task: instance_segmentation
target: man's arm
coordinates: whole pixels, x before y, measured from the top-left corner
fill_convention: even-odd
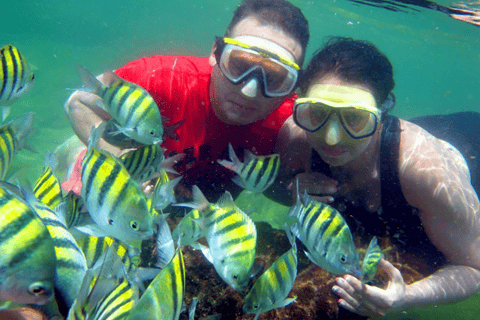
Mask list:
[[[98,126],[102,121],[107,121],[112,117],[98,105],[103,100],[98,96],[89,92],[77,90],[68,99],[64,106],[66,112],[72,128],[75,133],[84,144],[87,145],[90,137],[90,133],[93,126]],[[99,142],[98,147],[108,151],[115,155],[119,155],[125,147],[116,143],[114,139],[109,139],[108,142],[102,138]],[[103,75],[99,75],[97,78],[103,83]]]

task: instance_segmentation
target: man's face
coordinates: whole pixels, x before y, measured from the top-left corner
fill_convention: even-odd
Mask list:
[[[242,90],[245,86],[245,82],[234,84],[222,73],[214,55],[215,44],[210,57],[210,63],[213,67],[212,78],[210,93],[213,109],[218,118],[225,123],[237,125],[244,125],[253,123],[266,117],[278,107],[284,100],[287,95],[270,98],[264,96],[259,88],[253,97],[245,94]],[[253,36],[265,39],[274,42],[282,47],[290,53],[298,64],[303,56],[302,48],[299,42],[290,36],[284,33],[275,26],[271,25],[262,25],[253,15],[240,21],[233,29],[230,38],[234,38],[240,36]]]

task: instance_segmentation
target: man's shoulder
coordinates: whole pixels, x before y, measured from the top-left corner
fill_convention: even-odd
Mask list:
[[[169,55],[154,55],[156,56],[144,57],[130,62],[115,71],[120,76],[125,73],[126,74],[139,73],[144,74],[148,73],[153,74],[159,72],[166,72],[181,73],[198,74],[198,75],[211,73],[212,67],[210,66],[208,57],[179,56]]]

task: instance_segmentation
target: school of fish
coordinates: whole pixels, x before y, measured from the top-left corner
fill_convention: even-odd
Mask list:
[[[165,157],[161,144],[165,139],[161,115],[155,102],[145,89],[123,80],[107,69],[101,82],[81,66],[76,66],[85,86],[81,89],[99,95],[98,105],[112,116],[107,128],[116,128],[115,134],[122,134],[142,146],[119,157],[99,148],[97,143],[107,127],[106,122],[92,128],[87,150],[81,166],[81,193],[65,192],[56,176],[56,156],[46,152],[44,171],[32,185],[21,185],[14,180],[6,181],[15,155],[23,149],[35,152],[28,139],[34,134],[34,114],[30,112],[20,115],[0,127],[0,309],[23,305],[39,310],[49,319],[95,319],[114,320],[178,319],[185,308],[183,301],[187,283],[182,248],[187,245],[201,251],[223,281],[234,289],[245,294],[244,313],[254,314],[257,320],[261,313],[292,304],[297,297],[288,298],[297,276],[297,238],[305,245],[305,253],[312,262],[330,272],[341,275],[349,273],[369,283],[374,278],[377,266],[383,255],[376,237],[372,239],[361,266],[349,227],[338,211],[328,205],[312,200],[307,193],[297,199],[289,214],[296,222],[284,227],[292,248],[281,256],[251,284],[253,278],[261,271],[253,266],[256,256],[257,232],[254,221],[236,205],[230,193],[226,191],[216,203],[210,203],[196,185],[192,187],[192,202],[177,203],[174,189],[181,179],[174,168],[175,163],[183,159],[183,154]],[[230,160],[218,160],[218,164],[238,174],[233,181],[247,191],[259,195],[274,183],[280,168],[280,155],[257,156],[246,149],[242,162],[230,144],[228,148]],[[35,77],[26,59],[14,45],[6,45],[0,51],[0,101],[4,122],[10,112],[10,106],[31,89]],[[154,261],[151,267],[139,266],[138,261],[144,247],[138,244],[143,241],[154,241]],[[183,206],[189,208],[172,233],[167,219],[169,206]],[[141,184],[156,178],[153,192],[146,194]],[[195,298],[188,311],[189,319],[193,319],[199,298]]]

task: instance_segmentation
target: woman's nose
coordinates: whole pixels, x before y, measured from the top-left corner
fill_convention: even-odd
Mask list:
[[[341,140],[341,127],[339,121],[338,116],[334,114],[331,117],[326,125],[326,135],[325,139],[327,144],[331,146],[338,144]]]

